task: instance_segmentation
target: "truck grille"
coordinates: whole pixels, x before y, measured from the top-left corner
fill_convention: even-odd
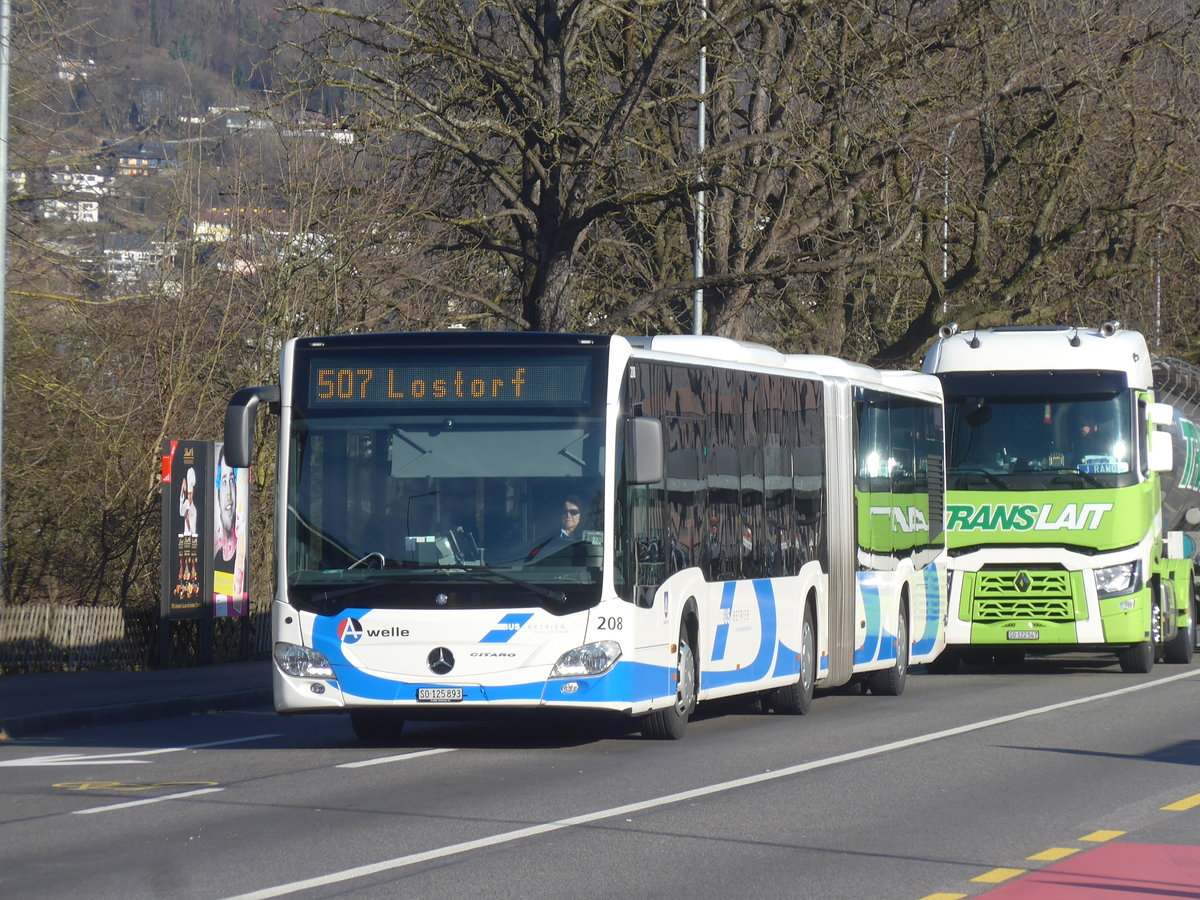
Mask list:
[[[1060,570],[1039,570],[1024,569],[1008,571],[980,571],[975,578],[973,622],[995,622],[1016,619],[1030,619],[1055,622],[1069,622],[1074,620],[1070,573]]]

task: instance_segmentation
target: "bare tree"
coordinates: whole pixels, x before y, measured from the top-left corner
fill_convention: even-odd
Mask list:
[[[1067,14],[1054,8],[1016,7],[977,55],[976,91],[982,94],[998,75],[1024,61],[1033,76],[978,118],[947,135],[944,174],[947,190],[941,214],[947,245],[927,248],[921,273],[930,290],[904,330],[879,349],[877,358],[895,360],[911,356],[944,315],[979,323],[1093,321],[1115,316],[1152,333],[1154,324],[1145,307],[1170,207],[1180,191],[1191,193],[1197,172],[1191,135],[1197,116],[1194,86],[1195,15],[1172,3],[1093,3]],[[938,214],[926,204],[926,223],[935,225]]]
[[[709,5],[713,23],[704,36],[711,65],[709,150],[699,164],[708,200],[706,275],[699,284],[686,277],[647,293],[611,320],[620,327],[639,313],[704,287],[707,331],[896,364],[912,358],[947,316],[972,321],[1054,321],[1074,315],[1130,314],[1130,290],[1151,284],[1151,265],[1161,265],[1168,205],[1195,184],[1194,12],[1172,3],[1089,2],[1067,10],[1027,3],[854,2],[831,10],[798,3],[751,4],[731,0]]]
[[[665,149],[643,143],[645,124],[661,105],[680,102],[665,74],[680,51],[680,28],[689,4],[645,2],[616,6],[580,0],[538,0],[532,4],[509,0],[464,4],[451,0],[420,4],[394,3],[334,8],[300,4],[293,7],[310,36],[296,43],[306,60],[320,67],[313,79],[342,93],[352,126],[378,136],[372,150],[385,159],[395,138],[410,148],[414,139],[425,147],[419,161],[421,176],[439,179],[448,187],[443,205],[426,212],[455,231],[446,251],[490,253],[493,267],[511,279],[507,294],[519,298],[519,308],[508,314],[508,325],[556,331],[577,325],[572,278],[581,248],[598,223],[625,211],[657,205],[678,192],[687,175],[663,163]]]

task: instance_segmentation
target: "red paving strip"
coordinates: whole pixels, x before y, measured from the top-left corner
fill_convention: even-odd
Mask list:
[[[1029,873],[1006,884],[976,896],[990,900],[1129,900],[1133,898],[1158,898],[1164,900],[1200,900],[1200,846],[1191,846],[1114,843],[1098,847]]]

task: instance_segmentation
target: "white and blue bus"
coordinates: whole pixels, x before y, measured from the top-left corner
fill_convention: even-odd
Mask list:
[[[933,375],[883,371],[829,357],[784,355],[766,347],[706,336],[624,336],[451,332],[353,335],[291,339],[282,351],[279,386],[243,388],[231,400],[225,420],[225,457],[235,466],[250,465],[257,408],[264,401],[279,415],[276,520],[277,591],[272,609],[275,707],[281,713],[346,712],[361,739],[385,739],[411,718],[473,718],[489,711],[576,710],[627,716],[649,737],[679,739],[698,701],[758,694],[765,708],[786,714],[807,713],[815,690],[860,681],[875,694],[900,694],[910,665],[933,660],[945,646],[942,389]]]

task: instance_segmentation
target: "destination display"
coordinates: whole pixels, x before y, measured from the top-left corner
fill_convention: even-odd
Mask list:
[[[590,405],[592,393],[590,356],[549,357],[533,354],[485,354],[482,359],[447,361],[445,353],[424,361],[406,353],[403,359],[356,356],[311,356],[308,362],[306,405],[309,409],[394,406],[543,407],[585,407]]]

